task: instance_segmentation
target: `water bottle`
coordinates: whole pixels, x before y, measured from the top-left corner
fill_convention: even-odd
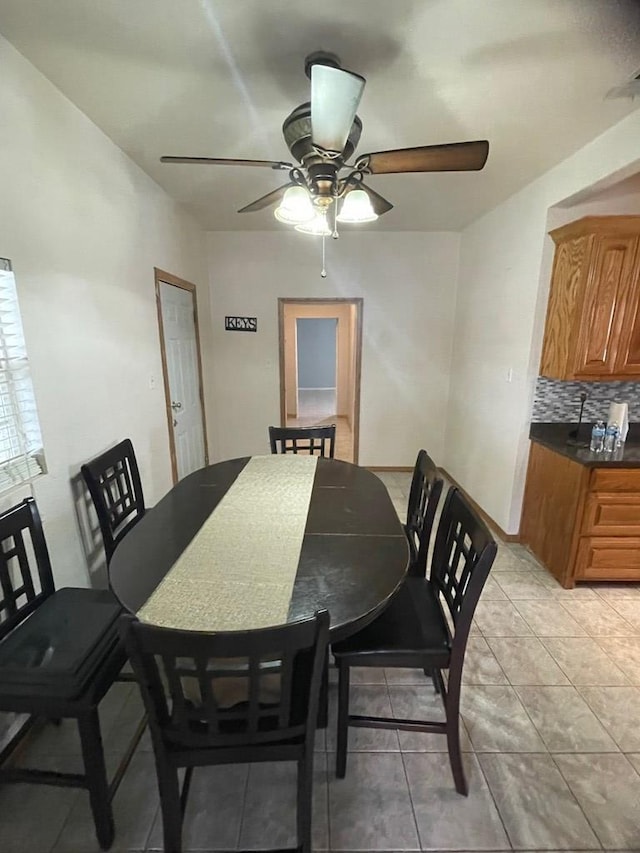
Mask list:
[[[594,452],[600,452],[603,450],[605,433],[605,424],[601,421],[597,421],[595,425],[593,426],[591,435],[590,450]]]
[[[616,443],[618,435],[618,426],[616,422],[612,422],[607,425],[604,438],[604,451],[611,452],[616,448]]]

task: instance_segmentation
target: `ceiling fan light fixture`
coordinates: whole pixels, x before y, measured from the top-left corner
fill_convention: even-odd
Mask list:
[[[316,215],[311,199],[305,187],[295,186],[287,189],[282,199],[282,202],[274,212],[276,219],[281,222],[295,225],[310,222]]]
[[[365,85],[365,79],[357,74],[333,67],[318,64],[311,67],[311,121],[313,145],[325,152],[340,155],[343,151],[351,130]]]
[[[337,217],[337,221],[347,223],[363,223],[375,221],[378,217],[373,208],[369,197],[365,191],[361,189],[354,189],[347,193],[342,204],[341,210]]]
[[[333,232],[328,223],[326,213],[322,212],[317,212],[314,216],[314,218],[308,222],[299,224],[295,226],[295,230],[297,231],[315,236],[320,236],[324,237],[331,236]]]

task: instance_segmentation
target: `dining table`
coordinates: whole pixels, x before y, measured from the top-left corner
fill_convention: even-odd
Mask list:
[[[404,580],[410,559],[407,538],[384,483],[374,472],[347,462],[322,457],[284,454],[238,458],[209,465],[183,478],[144,516],[119,544],[109,564],[110,586],[124,608],[146,622],[170,628],[209,632],[243,630],[296,621],[326,608],[330,615],[330,641],[342,640],[368,624],[385,608]]]

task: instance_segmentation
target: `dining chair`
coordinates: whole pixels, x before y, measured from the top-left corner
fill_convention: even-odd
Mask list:
[[[162,815],[165,853],[180,853],[182,846],[182,825],[194,767],[266,761],[297,761],[297,851],[311,853],[312,787],[314,740],[321,676],[327,648],[329,620],[328,611],[320,611],[312,618],[277,627],[222,633],[202,633],[161,628],[140,622],[129,614],[120,618],[120,631],[137,678],[148,715],[156,765]],[[178,770],[185,767],[184,779],[180,790]]]
[[[11,765],[12,757],[26,735],[30,725],[22,727],[3,751],[0,782],[34,783],[87,789],[98,841],[102,849],[109,849],[115,836],[111,802],[144,728],[144,721],[139,726],[111,782],[107,781],[98,710],[98,704],[118,677],[127,656],[118,635],[118,621],[122,609],[110,591],[79,588],[55,589],[50,560],[38,510],[34,498],[29,498],[0,515],[0,711],[31,715],[30,722],[37,718],[56,720],[71,718],[78,722],[84,773],[63,773]]]
[[[269,427],[269,437],[272,454],[287,453],[316,455],[324,457],[334,458],[336,429],[336,424],[323,426],[303,427]]]
[[[145,513],[144,497],[135,454],[131,440],[125,439],[89,462],[81,466],[81,471],[94,505],[99,522],[108,566],[116,547],[123,538],[141,519]]]
[[[497,546],[489,531],[458,489],[451,487],[447,494],[437,530],[429,577],[409,576],[386,610],[361,632],[331,647],[339,670],[336,775],[343,779],[346,771],[349,726],[439,733],[446,734],[450,763],[457,793],[468,795],[468,786],[461,759],[459,728],[459,714],[461,679],[468,636],[475,608],[495,557]],[[421,668],[428,674],[436,673],[445,712],[445,721],[400,719],[349,714],[349,687],[350,667]],[[441,674],[448,670],[447,685]]]
[[[410,552],[410,563],[409,574],[425,575],[430,539],[435,515],[442,491],[443,481],[434,462],[423,448],[418,453],[413,472],[408,503],[405,530],[409,542]]]

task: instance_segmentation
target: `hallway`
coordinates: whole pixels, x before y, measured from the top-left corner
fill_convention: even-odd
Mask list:
[[[308,426],[332,424],[336,423],[336,435],[335,458],[345,461],[353,462],[353,430],[346,417],[342,416],[336,416],[336,390],[331,389],[327,390],[299,390],[298,395],[298,417],[287,416],[286,426]]]

